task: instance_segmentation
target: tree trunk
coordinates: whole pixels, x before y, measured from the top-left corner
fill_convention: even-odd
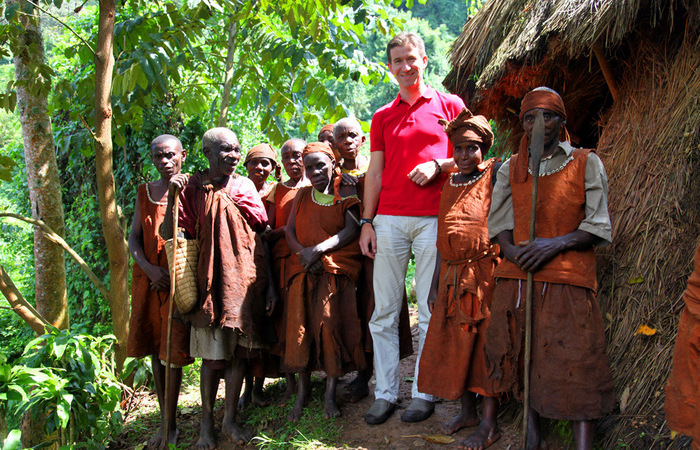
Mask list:
[[[127,243],[125,239],[125,231],[121,224],[115,196],[116,192],[113,171],[113,150],[111,125],[112,113],[110,96],[114,64],[113,49],[113,39],[116,9],[114,0],[99,0],[98,39],[95,58],[96,83],[95,88],[95,140],[97,184],[101,221],[109,258],[110,274],[109,300],[112,317],[114,334],[117,338],[116,364],[117,372],[121,371],[126,354],[126,348],[129,326],[128,264],[129,260]]]
[[[20,25],[19,34],[12,39],[12,47],[17,85],[17,103],[22,129],[24,151],[31,205],[32,217],[43,221],[62,237],[65,232],[63,205],[51,122],[48,114],[47,99],[51,81],[42,76],[39,69],[45,65],[44,46],[38,11],[25,0],[6,0],[6,6],[19,5],[19,13],[15,16]],[[40,314],[56,327],[66,329],[69,325],[66,290],[65,261],[63,249],[46,239],[39,230],[35,228],[34,235],[35,278],[36,305]]]
[[[231,90],[232,90],[234,57],[236,48],[236,37],[238,28],[238,24],[234,17],[232,17],[229,27],[229,31],[227,51],[227,56],[225,70],[225,76],[219,115],[218,124],[219,127],[225,127],[227,123],[228,112],[230,104]]]
[[[14,284],[2,265],[0,265],[0,291],[17,314],[36,332],[38,336],[43,335],[46,331],[45,329],[48,323],[30,303],[26,301]]]

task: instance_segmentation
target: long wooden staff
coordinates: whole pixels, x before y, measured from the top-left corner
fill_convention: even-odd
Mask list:
[[[529,242],[532,243],[535,239],[535,228],[539,171],[540,162],[544,151],[544,118],[541,109],[537,114],[532,132],[529,150],[529,165],[532,176],[532,191],[530,217]],[[532,271],[528,271],[527,278],[525,308],[525,332],[524,355],[524,397],[523,432],[523,448],[526,448],[527,442],[530,398],[530,376],[531,354],[532,322],[532,303],[534,279]]]
[[[162,442],[165,449],[169,448],[168,444],[169,436],[170,411],[169,407],[170,378],[172,325],[175,299],[176,279],[176,267],[178,244],[178,238],[177,234],[179,217],[179,195],[180,191],[178,188],[175,192],[173,211],[172,237],[173,241],[172,259],[170,270],[170,286],[169,305],[167,329],[166,346],[166,360],[164,390],[164,400],[165,416],[164,433]]]

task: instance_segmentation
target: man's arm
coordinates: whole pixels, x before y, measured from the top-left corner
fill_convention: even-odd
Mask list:
[[[408,175],[409,179],[422,187],[431,181],[438,175],[443,172],[451,172],[455,170],[456,166],[453,158],[448,158],[444,159],[437,159],[416,165],[412,171]],[[438,164],[440,168],[438,171]]]
[[[385,164],[385,155],[383,151],[373,151],[371,155],[369,166],[365,178],[365,182],[363,204],[362,218],[373,219],[377,210],[381,189],[382,175]],[[372,224],[363,224],[359,241],[362,254],[373,259],[376,253],[376,234]]]
[[[166,240],[173,238],[173,212],[175,196],[178,195],[187,184],[189,180],[189,174],[179,174],[173,176],[170,180],[165,217],[163,222],[160,227],[159,232],[162,238]]]

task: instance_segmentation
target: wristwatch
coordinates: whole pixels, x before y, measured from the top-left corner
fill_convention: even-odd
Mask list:
[[[372,225],[373,223],[373,219],[369,218],[360,218],[359,222],[359,226],[361,227],[365,224],[369,224]]]

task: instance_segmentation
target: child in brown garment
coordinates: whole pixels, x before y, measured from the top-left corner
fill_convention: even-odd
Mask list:
[[[296,402],[289,416],[289,421],[299,421],[308,395],[309,377],[311,370],[325,370],[327,377],[324,417],[329,418],[341,416],[335,400],[336,379],[349,371],[364,368],[365,362],[362,344],[362,332],[357,310],[355,288],[362,262],[358,244],[358,227],[356,219],[359,215],[359,201],[352,186],[340,187],[340,174],[330,147],[323,143],[310,143],[304,149],[304,167],[312,186],[301,188],[295,197],[286,231],[287,241],[293,254],[290,271],[286,340],[284,363],[289,370],[301,373]]]
[[[165,406],[165,366],[167,343],[167,324],[170,300],[169,295],[170,279],[164,241],[158,234],[158,229],[165,216],[169,181],[172,176],[179,174],[186,154],[179,139],[171,135],[161,135],[153,140],[150,147],[151,159],[160,175],[160,180],[139,185],[132,226],[129,236],[129,249],[135,261],[132,280],[132,303],[129,338],[127,344],[127,355],[131,357],[151,356],[156,393],[161,411],[161,427],[148,442],[148,448],[162,448],[165,423],[169,418],[167,443],[176,445],[179,432],[175,422],[177,402],[182,380],[182,367],[194,361],[189,355],[189,327],[175,319],[172,324],[170,380],[172,380],[168,394],[169,402]]]

